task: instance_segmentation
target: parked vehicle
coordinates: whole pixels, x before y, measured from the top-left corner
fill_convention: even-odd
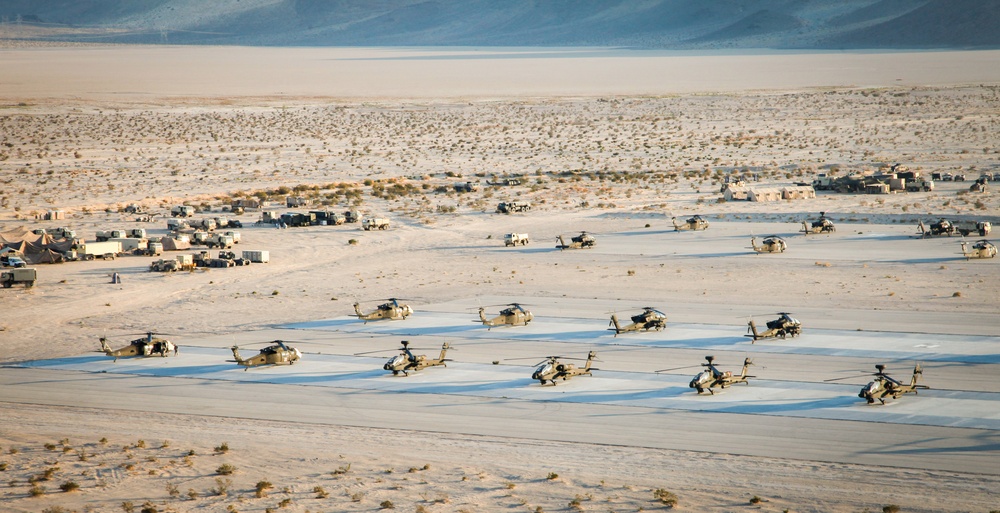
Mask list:
[[[34,284],[37,278],[37,271],[33,268],[18,268],[14,269],[11,269],[0,272],[0,283],[5,288],[9,288],[16,284],[23,284],[27,288],[31,288]]]
[[[385,230],[389,229],[390,225],[389,219],[385,218],[365,218],[362,222],[362,228],[367,231],[374,230]]]

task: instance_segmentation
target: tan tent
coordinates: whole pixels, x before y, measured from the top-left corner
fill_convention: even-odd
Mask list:
[[[191,248],[191,244],[189,242],[176,239],[168,237],[164,237],[159,240],[163,246],[163,251],[175,251],[186,250]]]

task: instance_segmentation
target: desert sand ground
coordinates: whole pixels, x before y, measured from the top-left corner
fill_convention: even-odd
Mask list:
[[[354,225],[279,229],[253,225],[261,212],[244,213],[241,248],[270,250],[270,264],[172,274],[148,273],[149,256],[42,266],[37,287],[3,289],[0,321],[0,460],[4,511],[141,511],[369,511],[388,508],[422,511],[632,511],[664,508],[655,491],[675,493],[681,510],[864,511],[897,504],[904,511],[990,511],[998,509],[997,425],[1000,282],[996,261],[961,259],[957,238],[915,239],[916,222],[944,217],[1000,221],[996,194],[968,193],[968,182],[939,182],[936,191],[882,196],[822,194],[816,199],[770,203],[720,202],[718,178],[735,169],[757,173],[765,184],[809,181],[818,172],[847,172],[900,162],[923,172],[999,172],[1000,72],[997,52],[862,54],[680,55],[608,51],[470,51],[47,47],[1,50],[0,228],[69,226],[89,240],[97,229],[142,227],[163,236],[168,208],[185,201],[219,214],[232,197],[305,195],[313,206],[390,217],[392,230],[366,233]],[[930,390],[873,408],[855,395],[866,377],[826,383],[886,364],[902,378],[919,361]],[[727,370],[752,355],[759,383],[698,398],[685,385],[695,370],[653,371],[697,365],[713,353]],[[394,379],[379,368],[403,338],[429,348],[449,339],[458,350],[447,368]],[[584,354],[600,353],[599,372],[542,389],[528,379],[532,362],[507,358]],[[277,339],[294,340],[305,356],[297,365],[244,372],[230,363],[227,347]],[[177,358],[111,361],[93,352],[101,335],[119,344],[152,329],[182,346]],[[644,305],[658,306],[670,315],[667,331],[615,337],[604,331],[610,310],[625,315]],[[789,309],[807,325],[800,339],[752,343],[742,337],[748,315],[760,320]],[[537,319],[528,327],[489,330],[474,323],[476,307],[514,301],[531,304]],[[354,300],[370,308],[386,297],[406,297],[418,312],[406,321],[364,324],[350,317]],[[790,241],[787,254],[754,255],[749,238],[774,233]],[[553,239],[582,230],[596,234],[597,248],[559,252]],[[838,224],[833,235],[803,237],[797,229],[823,210]],[[674,232],[669,219],[699,213],[713,224],[706,232]],[[531,212],[507,216],[493,213],[498,201],[530,200]],[[160,216],[147,224],[119,211],[132,202]],[[504,249],[501,236],[510,231],[530,233],[530,245]],[[523,176],[521,187],[487,187],[482,182],[507,175]],[[37,221],[35,216],[54,207],[67,211],[67,221]],[[480,182],[478,192],[456,193],[452,184]]]

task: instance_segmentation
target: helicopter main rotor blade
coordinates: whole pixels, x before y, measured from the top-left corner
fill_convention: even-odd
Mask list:
[[[851,379],[856,379],[873,375],[874,374],[868,373],[866,374],[856,375],[844,377],[827,379],[823,381],[826,382],[832,382]]]
[[[655,371],[653,371],[657,373],[662,372],[666,372],[680,370],[695,368],[698,367],[703,366],[706,364],[702,364],[698,365],[693,365],[674,368],[664,369]]]

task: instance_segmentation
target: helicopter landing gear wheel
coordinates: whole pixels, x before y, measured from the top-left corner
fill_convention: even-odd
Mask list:
[[[393,370],[392,372],[394,376],[398,376],[399,372],[398,370]]]

